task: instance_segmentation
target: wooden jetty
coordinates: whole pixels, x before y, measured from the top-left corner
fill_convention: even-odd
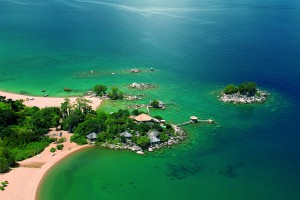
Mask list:
[[[201,119],[197,119],[199,118],[195,116],[191,116],[189,121],[182,123],[181,123],[176,126],[182,126],[190,124],[201,123],[210,123],[210,124],[214,123],[214,120],[210,119],[206,120]]]

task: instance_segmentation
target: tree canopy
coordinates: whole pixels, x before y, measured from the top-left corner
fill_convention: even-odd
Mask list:
[[[107,87],[105,85],[97,84],[96,86],[95,84],[93,91],[99,96],[104,96],[102,95],[106,94]]]
[[[243,83],[242,83],[237,86],[233,85],[235,84],[230,84],[225,87],[223,91],[226,94],[234,94],[239,92],[240,94],[250,96],[256,95],[255,94],[257,90],[257,84],[254,82],[245,82]]]

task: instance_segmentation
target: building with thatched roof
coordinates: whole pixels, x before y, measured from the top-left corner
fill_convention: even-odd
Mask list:
[[[89,142],[95,142],[97,138],[97,134],[94,132],[91,133],[87,135],[86,134],[86,138],[87,138]]]
[[[192,122],[198,122],[198,118],[195,116],[191,116],[190,118]]]
[[[134,120],[138,122],[150,122],[154,120],[154,118],[153,118],[149,115],[143,113],[139,115],[135,117],[134,116]]]

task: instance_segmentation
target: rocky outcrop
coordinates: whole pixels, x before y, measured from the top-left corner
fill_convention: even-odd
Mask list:
[[[145,83],[137,83],[135,82],[131,84],[130,83],[129,88],[141,90],[143,90],[147,89],[156,88],[157,86],[153,84]]]
[[[141,72],[141,70],[137,68],[134,68],[129,71],[132,73],[137,73]]]
[[[226,102],[238,104],[245,104],[258,103],[262,103],[266,101],[266,100],[269,95],[267,92],[259,90],[257,90],[256,94],[252,96],[244,95],[243,95],[238,92],[233,94],[228,94],[222,93],[220,99],[221,101]]]

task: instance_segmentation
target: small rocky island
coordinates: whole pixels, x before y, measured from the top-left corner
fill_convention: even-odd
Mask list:
[[[142,90],[155,88],[159,87],[157,85],[148,83],[137,83],[135,82],[131,84],[130,83],[129,88],[133,89]]]
[[[244,104],[249,103],[247,104],[256,103],[261,103],[265,102],[269,94],[267,92],[260,90],[257,88],[257,84],[253,82],[244,82],[237,86],[233,84],[231,84],[227,85],[221,93],[221,95],[220,100],[224,102],[234,103],[236,104],[241,103],[239,104]]]

